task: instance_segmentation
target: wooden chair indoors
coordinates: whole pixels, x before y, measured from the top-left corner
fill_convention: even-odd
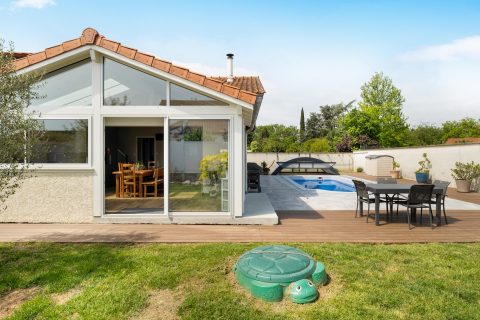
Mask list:
[[[130,197],[134,196],[132,197],[138,196],[136,176],[134,170],[134,165],[132,164],[127,163],[123,163],[118,166],[120,166],[121,178],[121,182],[122,198],[127,193]]]
[[[143,196],[145,197],[152,196],[157,198],[158,194],[159,185],[162,189],[163,185],[164,177],[164,173],[163,168],[156,168],[155,170],[154,168],[153,180],[145,182],[142,183],[144,189],[143,190]],[[153,192],[149,193],[147,193],[147,187],[153,187]]]
[[[156,161],[148,161],[148,169],[154,169],[156,166]]]

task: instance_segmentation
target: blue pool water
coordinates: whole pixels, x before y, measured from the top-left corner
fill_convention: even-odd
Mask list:
[[[308,179],[294,178],[293,181],[299,185],[307,189],[318,189],[330,191],[349,192],[355,192],[355,187],[341,181],[326,178],[322,179]]]

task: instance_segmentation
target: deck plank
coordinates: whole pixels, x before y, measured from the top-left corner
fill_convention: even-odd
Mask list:
[[[61,242],[160,242],[181,243],[204,242],[346,242],[379,243],[440,242],[480,242],[480,211],[454,211],[448,212],[449,224],[432,229],[427,224],[421,225],[417,224],[413,229],[409,230],[405,220],[405,214],[401,213],[394,221],[375,226],[373,219],[367,224],[364,218],[354,218],[354,211],[278,211],[281,225],[273,226],[216,225],[167,225],[143,224],[0,224],[0,242],[52,241]]]

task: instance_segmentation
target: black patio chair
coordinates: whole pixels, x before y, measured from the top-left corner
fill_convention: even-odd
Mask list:
[[[356,210],[355,215],[355,219],[358,215],[358,211],[360,202],[367,203],[367,217],[366,221],[368,224],[368,220],[370,215],[370,205],[371,203],[375,203],[375,198],[370,196],[372,195],[367,191],[367,189],[366,184],[362,181],[357,180],[353,179],[352,182],[354,183],[357,196]],[[388,217],[388,212],[389,212],[387,200],[384,198],[380,198],[380,202],[382,203],[386,203],[387,215]]]
[[[409,192],[408,196],[406,200],[397,202],[397,213],[398,211],[398,205],[401,205],[407,208],[407,217],[409,229],[411,229],[411,214],[413,210],[420,209],[421,216],[420,217],[420,223],[422,223],[423,217],[423,209],[429,209],[430,225],[433,229],[433,212],[431,207],[431,203],[432,193],[435,186],[432,184],[423,184],[421,185],[412,185]]]
[[[448,224],[445,207],[445,199],[447,196],[448,187],[450,184],[450,182],[446,181],[438,180],[436,180],[432,183],[438,188],[442,188],[443,192],[442,191],[441,202],[442,210],[444,215],[445,223]],[[434,198],[431,199],[431,204],[436,204],[436,199]]]

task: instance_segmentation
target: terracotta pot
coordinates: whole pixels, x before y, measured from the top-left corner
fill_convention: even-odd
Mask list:
[[[394,170],[390,171],[390,173],[391,177],[395,179],[399,179],[401,175],[400,174],[400,170]]]
[[[465,179],[460,180],[456,179],[456,184],[458,193],[459,192],[466,193],[470,192],[471,185],[472,181],[470,180],[463,180]]]

